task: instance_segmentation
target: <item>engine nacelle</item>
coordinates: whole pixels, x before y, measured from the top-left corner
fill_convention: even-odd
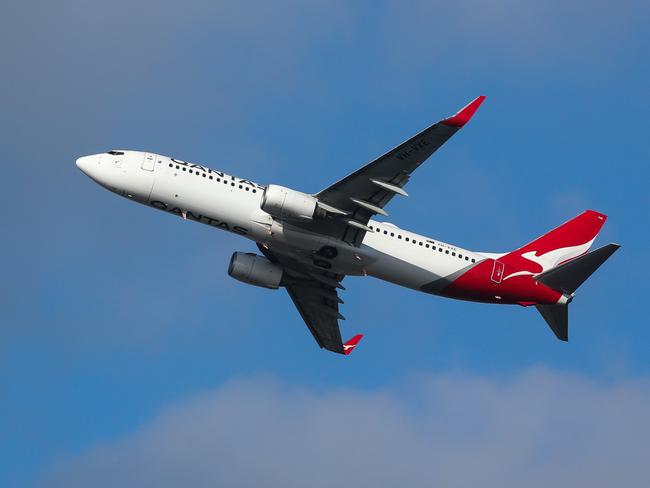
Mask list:
[[[312,220],[317,210],[317,199],[310,195],[280,186],[271,184],[267,186],[263,194],[260,207],[261,209],[275,217],[282,219],[289,219]]]
[[[250,253],[234,252],[229,263],[228,273],[231,277],[248,284],[273,289],[279,288],[283,273],[283,268],[271,262],[265,257]]]

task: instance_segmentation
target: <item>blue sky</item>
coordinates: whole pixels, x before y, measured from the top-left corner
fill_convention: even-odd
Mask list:
[[[640,452],[650,429],[645,417],[650,406],[650,334],[643,304],[650,291],[645,250],[649,236],[648,168],[650,8],[643,2],[449,2],[157,2],[138,0],[95,6],[82,1],[28,2],[8,6],[0,36],[4,189],[3,280],[0,290],[0,480],[2,486],[230,485],[326,486],[336,470],[351,483],[392,486],[407,473],[410,485],[485,483],[518,486],[533,476],[540,483],[608,484],[622,474],[634,486],[648,476]],[[489,97],[472,121],[413,175],[408,198],[391,201],[389,222],[471,249],[497,252],[513,249],[589,207],[610,215],[598,243],[619,242],[624,247],[582,288],[571,306],[571,343],[558,343],[535,310],[447,301],[370,279],[351,278],[346,283],[343,335],[367,334],[354,356],[343,358],[319,350],[284,292],[259,289],[231,280],[225,272],[232,251],[254,251],[252,243],[119,199],[94,184],[74,167],[76,157],[113,148],[142,149],[197,162],[246,178],[316,192],[435,121],[452,113],[481,93]],[[476,480],[461,468],[471,460]],[[294,479],[289,474],[298,464],[305,467]]]

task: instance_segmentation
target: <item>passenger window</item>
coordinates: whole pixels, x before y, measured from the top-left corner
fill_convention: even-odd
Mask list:
[[[409,242],[409,238],[407,237],[405,238],[406,242]]]
[[[445,254],[449,254],[449,250],[445,250]]]
[[[392,231],[390,234],[391,237],[394,237],[394,233]]]
[[[425,244],[425,247],[428,248],[430,247],[429,244]]]
[[[209,179],[212,180],[213,178],[212,174],[211,176],[210,174]]]
[[[385,229],[383,232],[386,236],[388,233]]]
[[[189,172],[191,174],[193,174],[193,170],[190,169]]]
[[[402,236],[400,235],[398,235],[398,239],[402,239]]]
[[[253,189],[253,193],[256,193],[257,190],[255,189]]]
[[[183,167],[182,170],[185,171],[186,171],[186,167]]]

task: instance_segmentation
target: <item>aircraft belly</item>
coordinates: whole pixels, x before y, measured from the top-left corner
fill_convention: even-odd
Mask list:
[[[270,223],[264,221],[263,217],[257,215],[252,219],[256,235],[260,236],[259,242],[290,255],[297,260],[306,264],[335,273],[347,275],[364,275],[364,266],[370,259],[362,260],[360,249],[332,237],[316,233],[308,232],[301,228],[272,218]],[[336,248],[336,256],[332,258],[324,256],[321,252],[324,247]]]

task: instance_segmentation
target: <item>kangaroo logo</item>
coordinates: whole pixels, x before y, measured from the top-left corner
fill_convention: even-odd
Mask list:
[[[588,251],[595,239],[595,238],[581,245],[560,248],[538,255],[538,251],[530,251],[521,254],[521,257],[538,265],[542,269],[536,272],[526,271],[517,271],[505,277],[504,281],[512,277],[526,275],[532,276],[546,271],[553,268],[561,263],[577,257]]]

